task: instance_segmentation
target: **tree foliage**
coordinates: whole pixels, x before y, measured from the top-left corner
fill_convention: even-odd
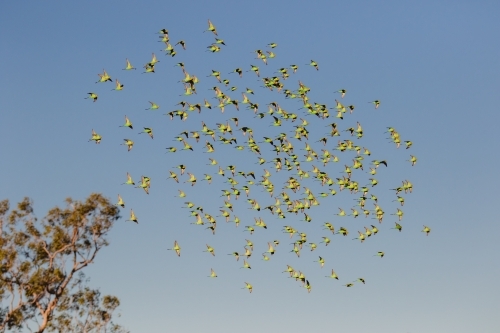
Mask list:
[[[32,200],[26,198],[18,204],[16,209],[10,210],[9,200],[0,201],[0,332],[30,329],[38,333],[46,331],[55,332],[126,332],[120,326],[112,323],[111,319],[114,312],[121,302],[114,296],[101,296],[100,292],[86,286],[86,280],[82,270],[94,261],[98,252],[108,244],[107,236],[119,216],[119,209],[102,195],[93,193],[84,202],[66,198],[66,208],[55,207],[48,212],[45,218],[39,221],[33,214]]]

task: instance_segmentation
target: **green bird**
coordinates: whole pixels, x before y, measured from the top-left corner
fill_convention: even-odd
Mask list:
[[[125,207],[125,203],[121,196],[120,195],[119,193],[118,196],[118,202],[114,205],[119,206],[121,206],[123,208]]]
[[[207,276],[211,278],[216,278],[217,277],[216,272],[212,269],[211,268],[211,272],[210,276]]]
[[[339,208],[339,213],[338,213],[334,215],[342,216],[346,216],[346,212],[342,209],[339,207],[338,210]]]
[[[334,270],[332,268],[331,275],[327,276],[325,277],[327,277],[338,280],[339,279],[338,276]]]
[[[271,255],[274,255],[275,251],[274,247],[269,241],[268,243],[268,250],[263,254],[268,253]]]
[[[223,39],[215,38],[216,42],[214,43],[219,44],[226,45]]]
[[[259,68],[259,67],[254,65],[250,65],[251,67],[251,71],[255,72],[258,77],[260,77]],[[247,89],[247,93],[251,93],[248,91],[248,87]]]
[[[309,247],[311,248],[311,251],[313,251],[317,248],[317,244],[313,243],[309,243]]]
[[[231,72],[229,74],[233,73],[237,73],[241,78],[242,76],[243,70],[241,68],[237,68],[235,69]]]
[[[124,139],[125,143],[121,144],[124,145],[126,145],[128,149],[129,152],[132,148],[134,144],[134,141],[133,141],[129,139]]]
[[[214,248],[207,244],[206,243],[207,250],[206,250],[202,252],[207,252],[209,253],[213,256],[215,256],[215,253]]]
[[[205,176],[203,180],[209,181],[207,182],[210,184],[211,184],[212,178],[210,175],[206,174],[204,174]]]
[[[337,90],[336,93],[340,93],[341,94],[341,98],[345,98],[344,97],[347,91],[346,89],[339,89],[341,90]]]
[[[398,208],[397,207],[397,212],[393,214],[390,215],[394,215],[398,216],[399,221],[401,221],[403,217],[404,213],[403,211]]]
[[[135,185],[135,184],[130,174],[127,171],[127,181],[124,183],[122,183],[123,186],[123,184],[129,185]]]
[[[214,33],[217,37],[217,32],[215,27],[209,19],[208,22],[208,26],[209,26],[207,30],[204,31],[209,31]]]
[[[145,133],[148,134],[153,140],[153,132],[151,128],[145,127],[144,127],[142,132],[138,133],[141,134]]]
[[[427,237],[430,232],[432,230],[428,227],[424,225],[424,229],[421,231],[426,233],[426,235]]]
[[[273,115],[274,121],[272,125],[278,127],[276,126],[281,126],[281,119],[278,118],[274,116]]]
[[[150,184],[149,178],[147,177],[142,176],[141,179],[141,184],[135,187],[137,188],[141,188],[147,193],[145,194],[149,194],[149,190]]]
[[[329,230],[333,233],[335,232],[334,226],[330,223],[329,222],[325,222],[324,225],[325,228]]]
[[[295,272],[295,271],[292,266],[288,265],[287,264],[287,269],[281,273],[289,273],[290,275],[290,277],[292,277],[294,272]]]
[[[252,241],[247,239],[245,239],[246,243],[246,246],[250,247],[250,248],[253,252],[254,245]]]
[[[144,66],[145,70],[145,72],[141,72],[144,74],[145,73],[155,73],[155,69],[154,65],[152,65],[148,63]]]
[[[248,258],[250,258],[252,254],[253,247],[252,245],[252,249],[249,249],[245,247],[244,246],[245,252],[242,256],[244,256]]]
[[[220,47],[215,44],[212,44],[206,48],[210,49],[206,51],[209,51],[213,53],[218,52],[222,49]]]
[[[302,221],[308,222],[308,223],[312,221],[312,218],[310,216],[305,213],[304,214],[304,220]]]
[[[189,209],[194,207],[196,205],[192,202],[183,202],[187,205],[186,206],[182,208],[189,208]]]
[[[399,223],[395,222],[395,227],[390,229],[393,229],[398,230],[400,232],[402,231],[402,227]]]
[[[124,86],[124,85],[120,83],[118,79],[115,80],[115,84],[116,84],[114,89],[111,90],[114,90],[119,91],[123,90]]]
[[[151,105],[151,107],[145,110],[156,110],[160,108],[161,107],[157,104],[153,102],[149,101],[149,102]]]
[[[379,107],[380,103],[380,102],[379,100],[375,100],[371,102],[368,103],[371,103],[375,105],[375,109],[377,109]]]
[[[181,40],[174,45],[181,45],[181,46],[185,51],[186,49],[186,44],[184,40]]]
[[[138,224],[138,221],[136,216],[132,209],[131,208],[130,215],[130,216],[128,220],[125,221],[130,221],[134,222]]]
[[[365,280],[362,278],[358,278],[357,280],[353,281],[354,283],[360,281],[358,282],[363,282],[361,283],[365,284]]]
[[[188,172],[187,174],[191,177],[185,182],[187,182],[191,183],[191,186],[194,186],[197,180],[194,174],[192,174]]]
[[[324,236],[322,237],[323,239],[324,240],[319,243],[325,243],[325,246],[329,246],[327,245],[332,241],[327,237]]]
[[[105,70],[103,68],[103,74],[96,74],[101,78],[96,83],[102,82],[106,82],[108,81],[112,82],[112,80]]]
[[[241,289],[246,289],[250,292],[248,293],[252,293],[253,289],[253,287],[250,283],[244,282],[246,285],[244,288]]]
[[[353,239],[354,240],[360,240],[361,243],[363,243],[365,239],[365,234],[360,232],[359,230],[358,233],[359,234],[358,237]]]
[[[245,226],[246,230],[243,231],[249,231],[251,235],[252,234],[253,234],[255,230],[252,226]]]
[[[344,236],[347,236],[349,232],[348,231],[345,227],[340,227],[339,232],[338,230],[337,234],[340,234]]]
[[[96,144],[99,144],[101,141],[102,137],[98,134],[92,129],[92,135],[90,140],[89,138],[89,142],[91,141],[95,141]]]
[[[312,289],[312,288],[308,280],[306,280],[305,283],[304,288],[306,288],[308,293],[310,293]]]
[[[193,149],[191,145],[184,140],[182,140],[183,146],[184,144],[183,150],[189,150],[193,151]]]
[[[243,266],[239,268],[242,268],[251,269],[251,267],[249,263],[245,260],[243,262]]]
[[[309,64],[311,66],[312,66],[317,70],[319,70],[319,67],[316,61],[312,60],[311,61]]]
[[[167,57],[168,56],[174,57],[177,53],[173,47],[169,44],[167,44],[167,48],[165,49]]]
[[[397,201],[398,202],[402,205],[400,206],[403,206],[405,201],[404,197],[398,196],[397,195],[397,200],[393,200],[393,202]]]
[[[126,67],[122,70],[136,70],[135,66],[134,68],[127,57],[126,62]]]
[[[319,257],[319,260],[318,261],[314,261],[314,262],[318,262],[320,265],[322,269],[324,266],[325,261],[324,258],[323,259],[320,255]]]
[[[92,99],[94,103],[95,102],[96,102],[98,98],[98,95],[95,93],[91,92],[86,94],[90,95],[84,99]]]
[[[380,161],[376,160],[373,160],[372,162],[377,169],[381,163],[382,164],[386,166],[387,168],[387,162],[384,160]]]
[[[170,176],[168,177],[174,179],[178,184],[179,182],[177,174],[169,170]]]
[[[226,223],[229,222],[229,217],[232,215],[228,214],[230,213],[222,209],[218,210],[223,214],[219,216],[222,216],[226,218]],[[232,209],[232,206],[231,207]]]
[[[126,115],[125,116],[125,124],[119,127],[127,127],[131,129],[133,129],[133,127],[132,123]]]
[[[239,260],[239,253],[238,252],[234,252],[230,254],[227,255],[231,255],[235,257],[238,262]]]
[[[172,250],[175,251],[178,257],[180,257],[180,254],[181,248],[178,243],[176,239],[174,242],[174,247],[170,249],[166,249],[168,250]]]
[[[152,59],[149,63],[149,65],[153,66],[157,63],[159,62],[159,61],[154,53],[152,53]]]

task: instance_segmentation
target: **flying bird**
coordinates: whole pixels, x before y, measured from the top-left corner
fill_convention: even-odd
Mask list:
[[[245,282],[245,285],[247,285],[243,288],[241,289],[246,289],[250,292],[248,293],[252,293],[253,289],[253,286],[249,283]]]
[[[138,221],[136,216],[133,210],[131,208],[130,215],[130,216],[128,220],[125,221],[132,221],[138,224]]]
[[[91,141],[95,141],[96,144],[100,144],[100,143],[102,139],[101,135],[97,134],[94,130],[93,128],[92,131],[92,135],[90,141],[89,139],[89,143]]]
[[[135,66],[134,68],[127,57],[126,62],[126,67],[122,70],[136,70]]]
[[[92,99],[94,103],[95,102],[96,102],[98,98],[98,95],[95,93],[91,92],[87,94],[90,95],[84,99]]]
[[[208,26],[209,26],[207,30],[205,31],[210,31],[214,33],[217,36],[218,35],[215,27],[209,19],[208,22]]]
[[[181,248],[178,243],[176,239],[174,242],[174,244],[173,248],[168,249],[166,250],[171,250],[175,251],[178,257],[180,257],[180,254]]]

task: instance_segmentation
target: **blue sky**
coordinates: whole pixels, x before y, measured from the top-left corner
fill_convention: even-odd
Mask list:
[[[120,322],[133,331],[236,332],[337,329],[346,332],[494,332],[499,304],[498,234],[500,230],[495,204],[500,180],[497,174],[499,143],[495,127],[499,121],[500,87],[498,3],[491,1],[347,2],[258,1],[249,3],[229,1],[192,1],[187,4],[159,1],[133,2],[129,1],[36,3],[3,2],[0,12],[0,126],[2,183],[0,197],[16,202],[27,196],[33,198],[38,217],[68,196],[83,199],[92,192],[101,192],[115,201],[119,192],[128,204],[111,235],[111,246],[104,249],[88,272],[93,285],[122,299]],[[220,190],[227,187],[208,163],[203,144],[188,140],[196,151],[165,154],[165,146],[183,146],[171,140],[183,130],[201,130],[202,119],[213,129],[216,123],[237,116],[241,125],[253,127],[258,142],[264,136],[275,136],[283,130],[269,127],[273,118],[254,119],[251,110],[228,108],[225,113],[203,109],[201,114],[191,113],[186,122],[172,121],[162,114],[177,109],[179,100],[202,102],[204,97],[217,104],[210,89],[218,81],[205,77],[215,68],[239,88],[233,99],[247,86],[254,89],[261,108],[275,99],[285,110],[305,115],[300,102],[262,88],[253,73],[244,73],[242,80],[229,71],[257,64],[265,76],[294,62],[301,68],[284,83],[296,90],[298,78],[311,88],[310,99],[334,107],[335,90],[346,88],[345,104],[356,104],[356,111],[341,121],[308,118],[313,147],[320,153],[321,143],[313,143],[328,132],[324,125],[336,121],[342,130],[361,122],[366,133],[360,144],[370,148],[376,158],[389,160],[389,169],[378,168],[379,185],[373,189],[386,213],[380,233],[362,244],[352,240],[358,229],[377,221],[335,217],[339,207],[349,210],[357,196],[342,192],[309,211],[314,220],[309,225],[290,214],[284,222],[264,211],[254,215],[243,197],[232,204],[243,221],[238,229],[218,218],[217,235],[189,223],[194,221],[182,204],[189,199],[216,216],[223,201]],[[308,241],[319,242],[326,232],[320,229],[324,221],[350,229],[349,237],[332,236],[332,245],[312,252],[303,249],[300,260],[293,255],[288,236],[279,231],[286,224],[308,233]],[[218,164],[263,174],[254,155],[214,142]],[[396,206],[392,190],[404,179],[411,179],[415,191],[406,197],[402,234],[392,230]],[[173,64],[183,61],[188,72],[200,78],[198,96],[182,98],[182,71]],[[169,29],[171,41],[186,40],[186,52],[176,45],[176,58],[164,57],[156,32],[163,28]],[[167,180],[169,170],[182,163],[197,176],[199,184],[193,187]],[[241,250],[249,236],[257,246],[248,271],[226,253]],[[306,273],[313,287],[311,294],[280,272],[289,264]],[[137,183],[143,174],[151,177],[151,195],[120,185],[129,171]],[[385,139],[386,126],[395,127],[402,137],[415,142],[411,150],[397,149]],[[127,57],[138,68],[150,60],[153,51],[159,58],[155,74],[122,71]],[[215,55],[204,51],[214,38],[206,29],[209,18],[227,45]],[[251,53],[271,42],[279,43],[267,67]],[[113,83],[94,84],[103,68],[126,86],[122,92],[111,91]],[[344,163],[351,163],[353,154],[338,153],[342,163],[325,167],[333,177],[341,177]],[[267,263],[259,259],[269,240],[280,239],[276,255]],[[269,227],[250,236],[242,230],[260,215]],[[251,194],[263,206],[275,202],[257,186]],[[283,171],[272,176],[277,194],[288,174]],[[100,146],[87,142],[92,128],[104,137]],[[168,250],[176,239],[183,246],[181,259]],[[154,127],[155,139],[137,135],[143,126]],[[130,153],[119,143],[130,136],[136,144]],[[126,221],[131,206],[139,218],[139,226]],[[363,276],[368,283],[348,288],[341,286]],[[125,114],[134,122],[134,129],[120,128]],[[341,276],[338,282],[324,277],[332,267]],[[205,172],[217,179],[212,185],[200,184]],[[206,242],[217,250],[215,258],[203,252]],[[411,152],[419,158],[415,168],[405,161]],[[97,103],[84,99],[90,91],[100,94]],[[307,184],[315,194],[325,189],[310,180]],[[327,260],[323,270],[314,262],[320,254]],[[234,135],[243,146],[246,140],[233,125]],[[145,110],[152,100],[161,106],[158,111]],[[383,102],[377,111],[368,103],[376,98]],[[178,188],[187,191],[187,200],[176,198]],[[420,231],[424,224],[433,228],[428,238]],[[253,283],[254,293],[242,289],[244,281]],[[307,65],[312,58],[319,63],[319,72]],[[362,186],[369,176],[354,172]],[[387,254],[382,260],[371,256],[381,249]],[[217,271],[218,279],[207,279],[211,267]],[[264,156],[269,160],[275,157],[266,145]],[[333,152],[337,140],[331,140],[326,147]],[[305,146],[294,139],[296,149]],[[288,133],[295,124],[286,123]],[[344,131],[341,139],[352,139]],[[304,149],[295,152],[302,157]]]

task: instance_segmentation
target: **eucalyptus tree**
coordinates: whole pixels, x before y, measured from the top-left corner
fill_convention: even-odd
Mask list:
[[[28,197],[18,203],[16,209],[11,209],[8,200],[0,201],[0,332],[23,332],[27,330],[38,333],[45,332],[126,332],[122,327],[112,322],[113,313],[119,305],[119,299],[114,296],[101,296],[100,291],[89,288],[83,270],[93,262],[102,248],[109,245],[108,234],[119,217],[119,209],[101,194],[92,193],[84,202],[67,198],[65,208],[53,207],[42,220],[34,216],[32,201]]]

